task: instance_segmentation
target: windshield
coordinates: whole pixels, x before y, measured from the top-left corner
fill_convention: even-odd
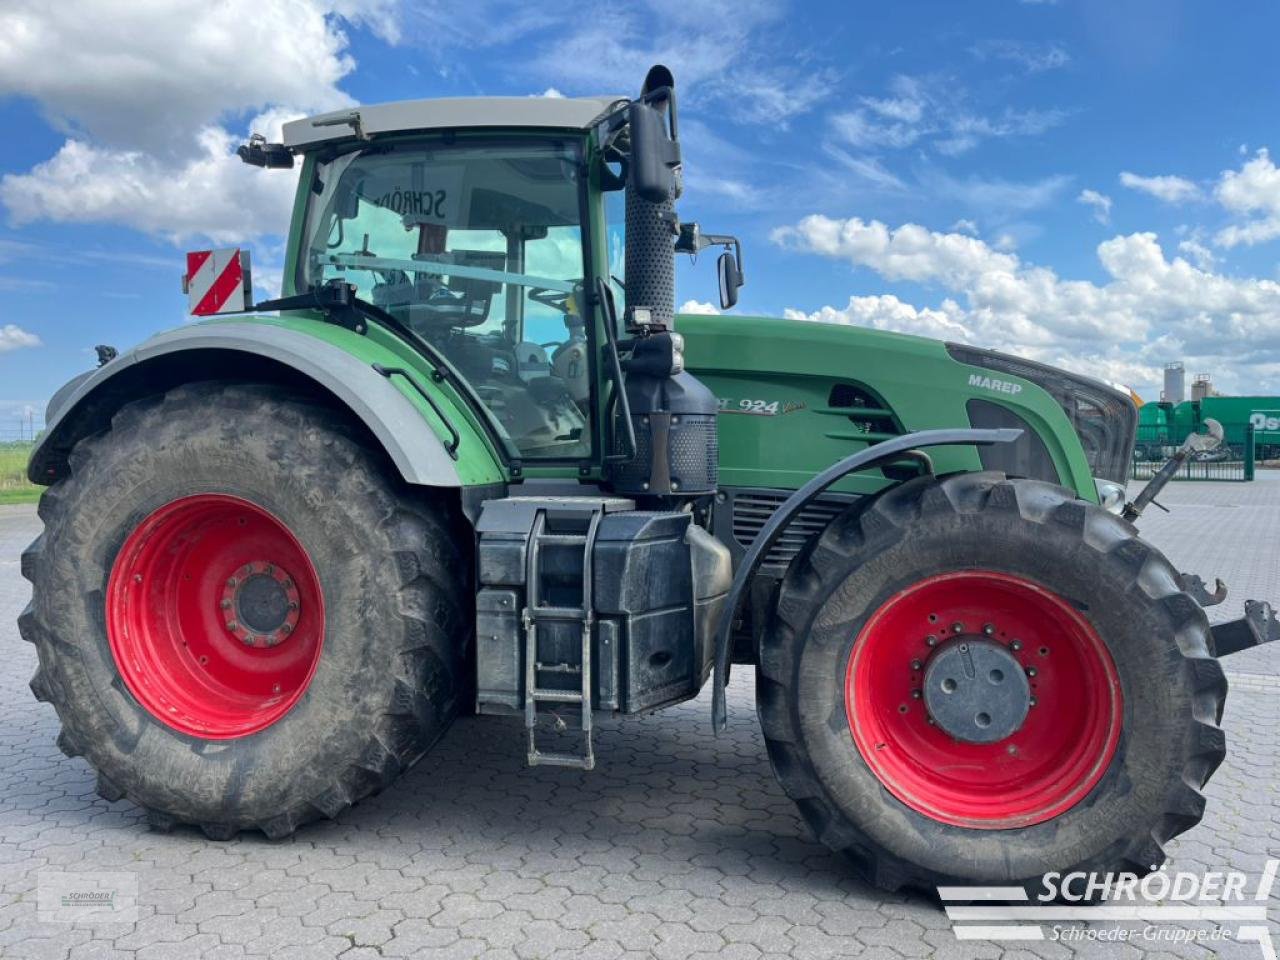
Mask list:
[[[589,416],[591,388],[586,326],[578,312],[584,275],[580,158],[577,144],[442,144],[435,142],[369,147],[317,165],[300,258],[299,290],[339,277],[357,286],[358,295],[391,313],[440,350],[465,378],[524,457],[579,458],[591,455]]]

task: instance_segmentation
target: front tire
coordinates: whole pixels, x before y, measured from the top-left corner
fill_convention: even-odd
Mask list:
[[[1048,483],[1008,480],[997,474],[962,474],[943,479],[921,478],[851,507],[802,553],[789,569],[758,655],[758,709],[772,765],[782,785],[824,844],[850,855],[869,881],[887,890],[962,882],[1035,886],[1048,871],[1147,872],[1164,861],[1164,843],[1199,822],[1205,806],[1201,788],[1226,755],[1220,721],[1227,682],[1211,650],[1207,619],[1161,554],[1137,538],[1134,527]],[[948,697],[977,696],[956,714]]]
[[[390,783],[441,737],[459,708],[469,627],[464,609],[467,564],[457,519],[444,500],[412,494],[390,477],[381,456],[363,446],[335,412],[267,387],[203,383],[131,403],[114,416],[109,430],[80,442],[71,454],[71,474],[46,491],[39,508],[46,530],[23,556],[23,573],[33,584],[33,600],[20,619],[21,635],[37,647],[40,665],[30,685],[37,698],[53,704],[63,725],[58,744],[70,755],[83,756],[98,772],[98,792],[111,801],[125,796],[147,809],[153,825],[194,824],[216,839],[254,828],[276,838],[317,817],[331,817]]]

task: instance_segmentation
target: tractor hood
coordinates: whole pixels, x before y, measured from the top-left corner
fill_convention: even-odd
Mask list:
[[[1010,461],[1001,463],[998,451],[957,448],[936,452],[936,471],[994,469],[1057,481],[1096,502],[1095,477],[1127,469],[1128,463],[1090,463],[1085,448],[1098,447],[1098,429],[1123,435],[1118,445],[1131,452],[1134,424],[1123,415],[1133,407],[1102,410],[1086,432],[1064,406],[1063,383],[1101,387],[1109,401],[1124,396],[1094,381],[1030,364],[1011,371],[1000,366],[1001,355],[964,348],[965,356],[940,341],[852,326],[760,317],[682,315],[676,327],[685,338],[687,367],[714,391],[719,401],[722,484],[795,489],[818,471],[862,447],[909,432],[969,425],[980,427],[1015,426],[1025,430]],[[845,482],[847,492],[874,492],[895,476],[891,467],[888,475],[863,475]]]

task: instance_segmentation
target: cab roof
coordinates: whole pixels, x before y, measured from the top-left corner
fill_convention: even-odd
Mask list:
[[[538,128],[582,131],[588,129],[612,107],[627,97],[561,98],[535,97],[498,97],[425,99],[356,106],[286,123],[283,129],[283,140],[286,147],[297,150],[325,142],[350,138],[356,135],[372,136],[381,134],[450,128]]]

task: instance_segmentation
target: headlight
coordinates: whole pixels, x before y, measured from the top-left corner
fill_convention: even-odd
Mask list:
[[[995,370],[1031,381],[1046,391],[1058,402],[1076,432],[1093,476],[1124,485],[1130,472],[1137,427],[1137,408],[1129,396],[1097,380],[1072,374],[1045,364],[949,342],[947,349],[953,359],[965,364]]]

